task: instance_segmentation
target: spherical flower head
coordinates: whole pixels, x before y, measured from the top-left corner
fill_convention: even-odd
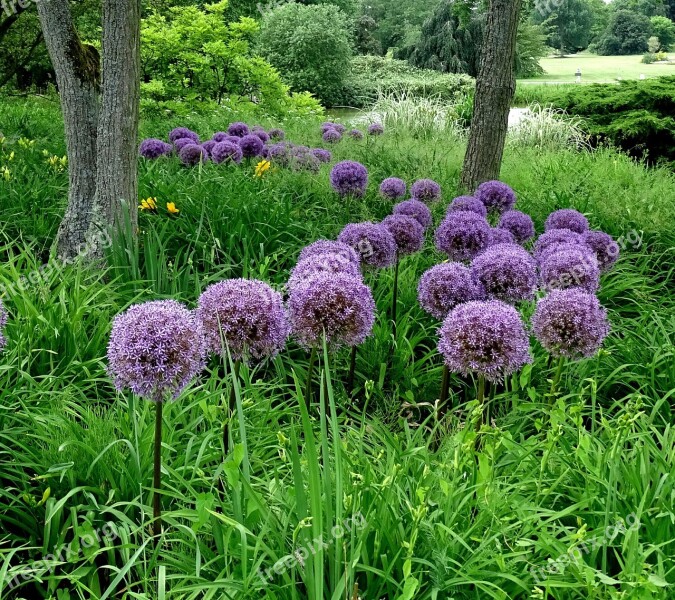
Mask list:
[[[181,152],[179,151],[186,146],[189,145],[199,145],[199,142],[195,142],[192,138],[181,138],[174,141],[174,146],[177,152]]]
[[[554,356],[575,359],[592,357],[597,353],[610,330],[606,312],[595,295],[575,288],[565,290],[554,290],[539,301],[532,319],[534,334],[545,349]]]
[[[265,131],[261,129],[257,129],[252,132],[252,134],[260,138],[263,143],[267,143],[270,139],[270,138],[269,134]]]
[[[282,166],[289,166],[293,157],[292,153],[293,145],[286,142],[279,142],[272,145],[268,146],[268,158],[271,160],[276,162]]]
[[[329,163],[332,159],[332,154],[330,151],[320,148],[315,148],[309,152],[322,163]]]
[[[398,256],[409,255],[420,251],[424,243],[424,227],[415,219],[411,217],[399,214],[388,215],[382,222],[382,225],[387,228],[394,238],[396,243]]]
[[[311,256],[299,262],[291,272],[287,286],[291,293],[297,286],[316,274],[321,272],[330,273],[344,273],[356,278],[361,279],[361,274],[359,264],[351,260],[341,253],[325,253]]]
[[[280,141],[284,139],[285,139],[285,131],[279,128],[271,128],[268,133],[269,137],[271,140]]]
[[[375,303],[370,289],[359,278],[343,273],[333,273],[321,272],[307,279],[293,289],[288,302],[293,335],[302,346],[308,348],[322,347],[324,332],[328,346],[333,350],[343,346],[355,346],[361,344],[371,333],[375,318]]]
[[[520,211],[514,210],[508,210],[501,215],[498,226],[500,228],[511,232],[515,238],[517,242],[521,244],[531,239],[535,236],[535,228],[532,218],[528,215]]]
[[[211,150],[211,158],[213,162],[217,164],[226,163],[233,163],[238,164],[242,161],[243,153],[239,145],[228,141],[217,143]]]
[[[7,343],[6,337],[4,335],[4,329],[7,323],[8,319],[8,315],[4,305],[0,299],[0,352],[3,351]]]
[[[512,188],[506,184],[500,181],[493,180],[485,182],[479,185],[474,196],[485,205],[488,210],[494,210],[500,213],[512,209],[516,203],[516,195]]]
[[[484,204],[472,196],[459,196],[453,200],[448,209],[450,211],[466,211],[475,213],[484,218],[487,217],[487,210]]]
[[[411,194],[413,199],[426,203],[430,203],[439,200],[441,196],[441,186],[433,180],[427,179],[422,179],[415,182],[411,187]]]
[[[380,123],[372,123],[368,128],[368,134],[372,136],[379,136],[383,134],[384,132],[384,126]]]
[[[489,241],[491,228],[486,219],[474,213],[466,211],[449,212],[435,232],[435,242],[438,250],[447,254],[451,260],[456,261],[471,260],[486,248]]]
[[[457,306],[449,313],[440,329],[438,348],[451,372],[466,374],[475,373],[483,376],[489,381],[496,382],[517,371],[532,360],[530,353],[529,338],[519,314],[514,307],[500,301],[471,301]]]
[[[407,183],[401,179],[393,177],[391,177],[382,181],[379,190],[381,196],[388,200],[395,201],[405,196],[407,191]]]
[[[365,194],[368,182],[368,172],[365,166],[357,162],[348,160],[337,163],[333,168],[330,175],[330,181],[333,188],[340,196],[344,197],[348,196],[361,197]]]
[[[194,144],[187,144],[179,152],[179,157],[182,163],[187,166],[194,166],[200,163],[204,163],[208,161],[208,154],[200,145]]]
[[[395,239],[388,229],[383,225],[370,222],[361,222],[363,223],[348,224],[342,231],[338,237],[338,241],[346,243],[360,254],[362,264],[379,268],[386,268],[396,263],[397,245]]]
[[[178,139],[182,139],[186,138],[191,139],[194,143],[198,144],[200,141],[199,135],[187,128],[183,127],[179,127],[172,130],[169,134],[169,138],[168,138],[171,143],[175,143]]]
[[[360,141],[364,139],[364,134],[361,130],[357,129],[353,129],[349,131],[348,135],[353,139],[357,141]]]
[[[601,272],[606,272],[610,270],[619,258],[620,252],[620,247],[609,234],[602,231],[592,230],[594,231],[588,231],[583,234],[583,240],[595,253]]]
[[[245,158],[252,158],[260,155],[263,149],[264,145],[263,141],[257,136],[253,134],[242,136],[239,142],[239,145]]]
[[[173,146],[161,140],[153,138],[149,138],[142,141],[139,147],[139,153],[143,158],[150,159],[156,159],[161,156],[166,155],[172,152]]]
[[[249,135],[250,131],[249,126],[242,122],[236,122],[229,125],[227,132],[230,136],[233,136],[241,138],[247,135]]]
[[[217,132],[212,136],[212,140],[218,143],[221,142],[225,141],[229,138],[232,137],[226,132]]]
[[[581,213],[573,209],[562,209],[553,212],[548,217],[545,223],[545,231],[547,232],[556,229],[567,229],[577,233],[582,234],[589,229],[588,219]]]
[[[437,265],[426,271],[422,276],[418,285],[418,300],[423,309],[434,317],[441,320],[445,318],[452,309],[459,304],[475,300],[481,300],[485,298],[484,290],[474,279],[469,268],[459,263],[452,262]]]
[[[328,240],[320,239],[305,247],[301,252],[298,259],[298,263],[303,261],[311,257],[329,254],[337,254],[359,266],[361,259],[359,254],[349,245],[339,241]]]
[[[433,221],[432,213],[428,206],[418,200],[410,199],[395,205],[393,209],[393,214],[399,214],[409,216],[417,220],[426,230],[432,225]]]
[[[226,358],[228,350],[233,360],[258,360],[275,356],[283,349],[290,331],[290,327],[281,295],[264,282],[256,280],[238,279],[230,279],[208,286],[198,300],[197,316],[203,324],[208,351]]]
[[[553,229],[539,236],[535,242],[533,251],[535,259],[540,260],[541,256],[552,246],[565,243],[575,244],[580,245],[584,244],[583,236],[568,229]]]
[[[471,262],[471,271],[473,276],[483,287],[488,299],[500,300],[511,303],[533,299],[538,285],[537,268],[536,263],[530,254],[521,247],[515,244],[498,244],[488,248]]]
[[[332,122],[324,122],[321,126],[321,133],[323,134],[330,130],[335,130],[336,123]]]
[[[331,143],[336,143],[342,140],[342,134],[335,129],[329,129],[323,134],[322,138],[324,142]]]
[[[309,150],[297,153],[293,161],[292,165],[295,170],[302,170],[316,173],[320,172],[322,161]]]
[[[210,159],[212,148],[218,143],[213,140],[209,140],[201,144],[202,148],[206,151],[208,155]]]
[[[490,247],[499,244],[517,244],[515,237],[511,232],[504,229],[496,228],[491,228],[490,230],[488,243],[486,247]]]
[[[176,397],[204,367],[205,349],[204,333],[200,322],[192,311],[172,300],[163,300],[134,305],[114,319],[108,347],[108,371],[119,391],[128,388],[134,393],[149,400],[159,402]]]
[[[600,272],[597,258],[587,247],[581,248],[568,244],[561,244],[543,255],[539,260],[541,281],[547,290],[580,288],[590,293],[594,293],[598,290]]]

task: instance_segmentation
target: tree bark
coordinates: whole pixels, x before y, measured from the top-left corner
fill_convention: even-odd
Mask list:
[[[515,65],[516,37],[522,0],[490,0],[479,71],[476,81],[473,115],[468,144],[461,177],[461,185],[471,191],[482,182],[499,178],[501,164],[508,125],[508,118],[510,107],[515,91]]]
[[[56,245],[57,254],[64,258],[70,258],[82,253],[90,223],[91,206],[96,193],[96,145],[98,118],[99,75],[100,69],[98,52],[92,47],[82,44],[74,25],[68,3],[63,0],[41,0],[36,4],[47,48],[54,68],[61,101],[69,162],[69,195],[67,208],[59,229]]]

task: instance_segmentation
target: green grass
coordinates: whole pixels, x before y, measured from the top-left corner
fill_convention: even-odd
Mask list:
[[[303,396],[309,356],[293,343],[271,363],[243,369],[234,427],[235,451],[222,460],[221,427],[231,382],[218,360],[175,402],[165,406],[163,443],[165,531],[157,551],[149,540],[153,407],[129,394],[115,392],[104,369],[111,318],[133,302],[175,296],[192,307],[204,286],[227,277],[259,277],[281,290],[302,246],[320,237],[334,237],[348,221],[383,218],[392,207],[377,197],[377,183],[386,176],[431,177],[443,184],[444,201],[434,209],[437,222],[458,188],[464,143],[446,135],[416,140],[403,130],[361,142],[346,141],[333,148],[335,159],[353,158],[368,165],[372,184],[364,201],[338,202],[327,184],[329,166],[316,175],[278,169],[256,180],[252,165],[236,169],[215,166],[186,170],[170,160],[141,164],[140,196],[176,202],[180,216],[141,214],[139,254],[119,252],[105,271],[80,265],[50,271],[24,290],[16,282],[46,261],[65,201],[67,173],[48,169],[42,151],[60,155],[65,152],[56,105],[39,101],[3,102],[3,130],[9,141],[0,161],[11,169],[11,181],[0,180],[0,281],[9,317],[0,371],[0,598],[241,599],[477,599],[634,600],[671,598],[675,577],[675,441],[672,406],[675,396],[675,357],[674,176],[664,169],[648,169],[615,152],[508,148],[501,177],[518,191],[520,208],[533,216],[539,232],[549,211],[570,206],[586,212],[592,225],[623,240],[624,251],[614,271],[603,278],[600,300],[609,310],[613,330],[598,357],[565,365],[556,402],[548,400],[552,374],[545,351],[533,342],[534,363],[493,393],[491,425],[484,427],[482,449],[474,451],[475,400],[473,380],[452,377],[452,411],[436,407],[441,373],[434,322],[416,303],[416,284],[425,269],[441,260],[429,238],[423,252],[402,261],[398,335],[394,353],[387,315],[394,273],[387,270],[367,276],[380,311],[374,334],[359,350],[355,402],[347,399],[343,386],[349,358],[345,351],[324,355],[312,410],[306,411]],[[205,136],[223,128],[235,115],[193,115],[183,120],[153,119],[142,122],[143,134],[162,136],[173,126],[187,123]],[[318,124],[295,121],[282,124],[293,141],[319,144]],[[573,548],[582,554],[580,561],[544,578],[539,571]],[[304,569],[297,562],[275,574],[275,562],[312,543]],[[111,534],[88,549],[74,540],[109,523]],[[608,537],[604,532],[633,514],[640,526]],[[50,572],[35,562],[61,549],[61,558]],[[30,567],[38,569],[10,593],[7,582]],[[18,146],[18,135],[36,140],[30,149]],[[337,535],[333,527],[347,519],[351,529]],[[263,582],[259,573],[270,569],[271,581]]]

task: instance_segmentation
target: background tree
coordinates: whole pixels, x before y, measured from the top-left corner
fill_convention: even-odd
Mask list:
[[[660,45],[659,50],[668,51],[675,41],[675,23],[666,17],[660,16],[653,16],[650,20],[652,35],[657,37]]]
[[[621,55],[640,54],[648,51],[648,39],[651,34],[651,24],[649,18],[641,14],[624,10],[620,10],[613,13],[607,28],[595,45],[599,55]]]
[[[535,20],[540,23],[547,34],[548,44],[552,47],[557,49],[561,55],[571,52],[575,52],[587,48],[592,38],[592,32],[595,14],[587,0],[564,0],[560,3],[552,2],[540,5],[535,13]]]

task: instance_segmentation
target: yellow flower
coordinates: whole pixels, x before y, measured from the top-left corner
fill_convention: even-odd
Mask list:
[[[256,165],[255,172],[255,176],[258,177],[262,177],[264,173],[268,171],[270,169],[271,165],[270,161],[266,160],[262,160]]]
[[[176,207],[175,203],[173,202],[167,202],[166,205],[167,211],[172,215],[177,215],[180,211]]]
[[[146,211],[153,211],[157,209],[157,203],[156,198],[150,197],[144,200],[141,200],[141,204],[139,205],[139,209]]]
[[[11,178],[11,173],[8,167],[4,166],[0,171],[0,175],[8,182]]]

